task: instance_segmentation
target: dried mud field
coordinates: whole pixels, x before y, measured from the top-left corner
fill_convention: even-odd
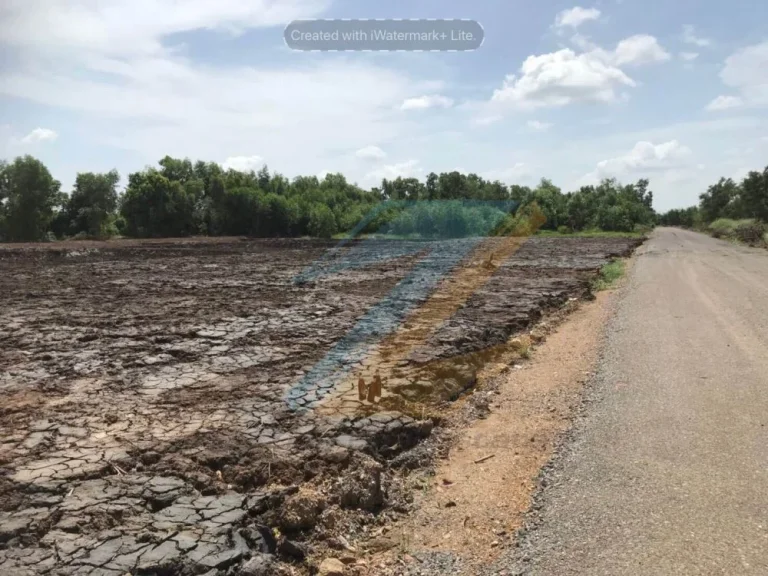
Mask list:
[[[420,445],[444,423],[440,414],[474,385],[477,371],[548,313],[574,298],[589,297],[591,280],[609,259],[630,254],[641,240],[606,238],[471,239],[437,242],[369,240],[344,244],[309,240],[251,240],[231,239],[124,241],[0,247],[0,575],[231,575],[306,574],[315,572],[320,561],[330,556],[341,559],[344,573],[355,574],[368,537],[396,517],[409,512],[412,499],[399,480],[412,469],[430,465]]]

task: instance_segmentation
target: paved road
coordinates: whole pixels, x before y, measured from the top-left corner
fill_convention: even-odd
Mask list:
[[[673,229],[658,229],[640,252],[616,317],[609,329],[607,346],[587,413],[549,477],[550,485],[542,492],[541,525],[524,539],[521,550],[531,558],[522,565],[526,574],[562,576],[571,575],[768,575],[768,251],[739,247],[695,233]]]

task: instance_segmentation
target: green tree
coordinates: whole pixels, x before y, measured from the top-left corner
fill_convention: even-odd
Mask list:
[[[185,236],[195,232],[195,206],[196,198],[178,181],[172,181],[155,169],[149,169],[129,175],[129,182],[121,203],[120,212],[125,221],[125,231],[129,236],[146,237],[156,237]]]
[[[438,182],[437,199],[458,199],[466,197],[465,192],[467,188],[466,183],[466,176],[456,171],[448,173],[443,173],[438,176]]]
[[[3,240],[7,238],[7,232],[6,228],[7,224],[7,203],[9,188],[9,174],[7,169],[8,163],[4,160],[0,160],[0,240]]]
[[[39,160],[28,155],[16,158],[12,163],[0,163],[0,203],[2,210],[0,217],[3,233],[7,239],[15,241],[37,241],[45,238],[54,214],[54,209],[62,200],[60,189],[60,182],[54,179],[45,165]]]
[[[531,202],[532,195],[532,191],[529,187],[517,185],[510,185],[509,194],[510,199],[516,206],[519,209]]]
[[[590,186],[580,188],[580,190],[570,195],[566,203],[567,221],[570,228],[575,231],[580,231],[594,226],[596,216],[595,203],[595,194],[594,187]]]
[[[166,156],[159,161],[160,169],[160,173],[169,180],[184,183],[196,177],[194,167],[189,159],[176,159],[169,156]]]
[[[434,172],[430,172],[427,177],[426,182],[426,198],[429,200],[434,200],[438,198],[438,176]]]
[[[333,213],[329,207],[323,204],[317,204],[312,207],[310,214],[308,228],[309,233],[313,236],[323,238],[331,238],[337,231],[336,222]]]
[[[232,189],[227,189],[222,202],[222,233],[228,235],[256,235],[261,226],[266,210],[263,193],[256,188],[240,187]]]
[[[690,228],[696,226],[698,215],[698,207],[691,207],[683,209],[673,209],[659,216],[659,224],[666,226],[677,226]]]
[[[704,221],[711,222],[719,218],[726,216],[726,210],[730,203],[738,196],[739,192],[738,186],[732,179],[721,178],[717,184],[710,186],[706,192],[700,195],[700,208]]]
[[[107,223],[117,204],[117,185],[119,181],[119,173],[115,170],[102,174],[90,173],[79,173],[76,178],[75,185],[63,211],[68,221],[68,233],[73,234],[84,232],[93,237],[101,237],[105,235]]]
[[[266,192],[270,190],[270,174],[267,166],[265,164],[258,172],[256,176],[258,185],[260,189]]]
[[[560,189],[547,179],[542,179],[538,187],[533,190],[531,199],[536,202],[546,217],[546,222],[543,227],[546,229],[556,230],[561,224],[565,224],[567,219],[567,202]]]
[[[749,173],[741,183],[740,192],[740,199],[742,203],[743,215],[749,218],[756,218],[768,223],[768,166],[761,172],[753,171]]]
[[[295,202],[281,195],[270,193],[264,198],[265,214],[269,224],[269,228],[259,231],[259,235],[276,236],[288,236],[292,234],[298,218],[298,208]]]

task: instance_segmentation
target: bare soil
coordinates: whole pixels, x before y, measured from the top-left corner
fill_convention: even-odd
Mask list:
[[[424,441],[443,426],[448,408],[475,386],[480,371],[506,357],[508,341],[572,299],[588,297],[596,270],[613,257],[627,255],[639,242],[632,239],[549,239],[430,242],[367,241],[332,250],[336,243],[310,240],[249,240],[232,238],[0,246],[0,574],[178,574],[245,574],[256,561],[277,572],[305,573],[333,551],[351,563],[378,529],[414,507],[408,474],[433,462]],[[363,379],[366,394],[349,393]]]
[[[464,407],[457,405],[452,421],[455,440],[445,458],[418,479],[422,489],[416,501],[414,513],[388,527],[386,536],[394,544],[387,551],[369,558],[370,574],[423,574],[440,573],[433,561],[433,557],[451,558],[452,565],[460,565],[462,574],[486,574],[500,555],[513,543],[531,505],[540,471],[549,460],[580,406],[584,383],[589,380],[596,366],[603,329],[616,301],[612,290],[598,293],[595,301],[571,303],[534,327],[535,352],[529,361],[486,368]],[[476,420],[477,406],[488,407]]]

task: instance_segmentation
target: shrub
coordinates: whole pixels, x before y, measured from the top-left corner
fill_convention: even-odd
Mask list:
[[[558,233],[563,234],[570,234],[572,231],[568,226],[562,225],[557,228]]]
[[[765,224],[756,220],[743,220],[738,222],[735,228],[735,237],[742,242],[754,245],[761,243],[765,234],[766,234],[767,229]]]
[[[733,220],[733,219],[720,218],[709,225],[709,231],[714,237],[730,239],[754,245],[761,244],[764,236],[768,230],[766,224],[754,219]]]
[[[716,220],[709,225],[709,230],[712,235],[717,238],[724,238],[733,237],[737,222],[734,220],[725,218],[721,218]]]

